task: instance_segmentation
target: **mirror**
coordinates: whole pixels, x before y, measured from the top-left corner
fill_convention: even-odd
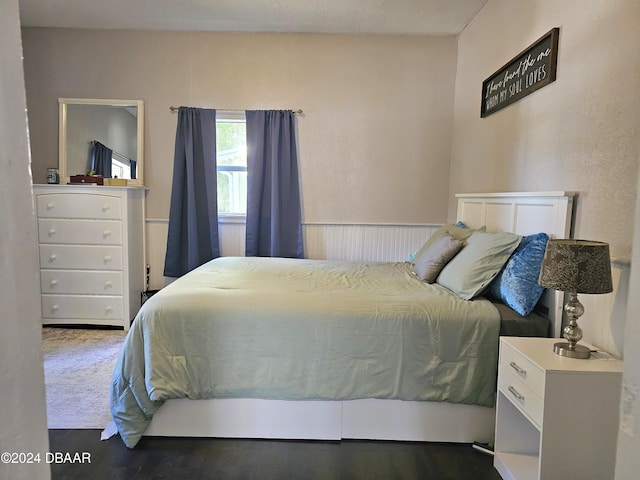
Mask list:
[[[144,123],[144,102],[139,100],[88,99],[67,98],[59,98],[59,166],[61,183],[68,183],[71,175],[85,175],[91,170],[101,170],[105,168],[103,176],[128,179],[128,185],[144,185],[143,169]],[[106,146],[110,150],[111,164],[106,167],[99,167],[98,150],[100,146]]]

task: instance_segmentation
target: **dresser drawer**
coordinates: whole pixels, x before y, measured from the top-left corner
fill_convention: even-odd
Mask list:
[[[501,342],[500,360],[500,364],[508,371],[517,377],[526,386],[540,397],[544,397],[544,392],[545,376],[544,371],[537,366],[526,357],[509,345]]]
[[[40,263],[41,269],[66,269],[89,270],[122,270],[123,264],[123,258],[122,247],[116,246],[91,246],[69,245],[40,245]]]
[[[43,318],[60,319],[89,319],[112,320],[122,319],[123,315],[123,298],[120,296],[105,297],[91,296],[65,295],[42,295],[42,308]]]
[[[38,219],[38,225],[39,239],[40,243],[86,244],[93,245],[120,245],[122,242],[122,227],[121,222],[117,221],[99,220],[77,220],[55,219]]]
[[[97,194],[75,193],[73,194],[41,194],[36,196],[37,213],[39,218],[76,218],[99,219],[122,219],[121,204],[121,198],[112,196]]]
[[[499,367],[498,382],[498,388],[509,400],[526,414],[540,429],[542,425],[543,409],[543,399],[539,396],[524,383],[517,374],[512,373],[508,368],[501,364]]]
[[[41,270],[41,292],[44,294],[86,294],[109,295],[123,295],[123,279],[122,272],[118,271],[78,271],[56,270]]]

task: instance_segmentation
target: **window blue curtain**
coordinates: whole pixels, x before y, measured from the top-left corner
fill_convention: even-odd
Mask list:
[[[95,172],[96,175],[100,175],[106,178],[111,178],[112,157],[113,151],[108,147],[97,141],[93,141],[91,145],[92,150],[91,157],[91,167]]]
[[[179,107],[175,145],[174,169],[169,217],[169,223],[164,272],[165,277],[179,277],[208,261],[220,256],[217,211],[216,138],[216,110],[183,107]]]
[[[271,111],[246,111],[247,159],[247,177],[246,256],[262,256],[300,258],[304,257],[303,246],[295,121],[295,113],[289,110]]]

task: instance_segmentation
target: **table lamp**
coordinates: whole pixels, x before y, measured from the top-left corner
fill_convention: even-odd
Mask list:
[[[577,344],[583,337],[582,331],[577,322],[578,318],[584,313],[584,307],[578,299],[577,293],[592,294],[600,294],[609,293],[613,291],[609,249],[609,245],[605,243],[585,240],[563,239],[550,239],[547,244],[538,283],[544,287],[566,292],[569,297],[564,309],[570,322],[563,328],[563,336],[567,341],[554,344],[554,352],[562,356],[581,359],[590,359],[590,349],[582,345]]]

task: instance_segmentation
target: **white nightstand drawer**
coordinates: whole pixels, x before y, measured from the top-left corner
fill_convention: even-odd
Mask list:
[[[37,209],[39,218],[78,218],[101,219],[121,219],[121,198],[112,196],[99,194],[78,193],[73,195],[65,194],[41,194],[37,196]]]
[[[518,378],[517,374],[512,373],[506,366],[499,365],[498,388],[510,401],[520,409],[540,428],[542,424],[543,406],[543,399]]]
[[[122,319],[123,315],[123,299],[121,296],[105,297],[84,296],[72,295],[42,295],[42,308],[43,318],[62,319],[102,319],[106,320],[113,319]]]
[[[123,263],[122,252],[122,247],[116,246],[97,246],[63,245],[40,245],[40,261],[41,269],[115,270],[122,270]]]
[[[41,270],[41,292],[44,294],[86,294],[109,295],[123,295],[123,277],[121,271],[78,271],[56,270]]]
[[[68,244],[111,245],[121,245],[122,241],[122,222],[118,221],[100,220],[79,220],[57,219],[38,219],[39,243]]]
[[[540,397],[544,396],[545,375],[544,371],[523,355],[505,342],[501,343],[500,360],[500,365],[516,377],[532,391]]]

